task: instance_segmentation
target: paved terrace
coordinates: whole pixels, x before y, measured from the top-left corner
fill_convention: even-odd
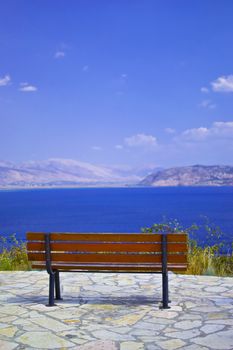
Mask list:
[[[61,274],[61,281],[64,300],[57,307],[49,308],[43,305],[47,302],[48,288],[48,276],[46,272],[0,272],[0,350],[17,349],[68,349],[91,350],[130,350],[185,349],[189,350],[208,349],[233,349],[233,278],[227,278],[195,276],[170,275],[170,294],[172,301],[170,310],[159,310],[159,302],[161,295],[161,275],[139,274],[103,274],[67,273]]]

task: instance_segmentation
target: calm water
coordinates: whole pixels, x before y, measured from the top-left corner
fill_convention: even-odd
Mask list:
[[[0,234],[8,235],[15,233],[19,237],[24,239],[26,231],[43,231],[48,232],[52,231],[107,232],[139,232],[142,227],[150,226],[154,223],[161,222],[164,216],[169,219],[176,219],[185,227],[194,223],[203,223],[202,216],[207,216],[211,222],[219,226],[226,235],[228,242],[233,241],[233,187],[225,187],[219,188],[215,187],[191,188],[176,187],[172,188],[108,188],[33,190],[11,191],[0,191]]]

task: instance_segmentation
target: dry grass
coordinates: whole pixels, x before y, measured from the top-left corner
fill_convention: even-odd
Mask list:
[[[6,238],[1,236],[0,239],[0,270],[5,271],[30,270],[30,264],[28,261],[26,248],[26,244],[18,241],[15,237],[15,235],[11,235],[6,241]]]

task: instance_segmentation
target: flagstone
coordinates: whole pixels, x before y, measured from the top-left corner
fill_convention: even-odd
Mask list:
[[[227,331],[223,331],[205,336],[206,337],[200,337],[193,339],[193,342],[197,344],[203,345],[211,349],[226,350],[232,350],[233,348],[233,330],[229,330]]]
[[[176,322],[174,326],[176,328],[180,328],[186,330],[194,328],[197,328],[201,326],[202,324],[202,322],[198,320],[195,321],[187,320],[185,321]]]
[[[141,336],[139,335],[144,336],[151,336],[151,332],[152,334],[151,330],[141,329],[142,328],[138,328],[136,329],[132,329],[130,333],[130,334],[134,336],[136,335],[136,336],[138,335]]]
[[[115,317],[113,318],[107,318],[105,319],[108,323],[108,321],[115,324],[114,325],[120,326],[129,325],[134,325],[136,323],[145,316],[146,312],[145,311],[143,312],[132,314],[128,314],[117,319]]]
[[[63,331],[71,328],[73,327],[69,325],[69,326],[61,322],[56,320],[49,317],[40,317],[38,318],[34,318],[33,317],[32,322],[37,324],[38,325],[47,329],[49,329],[55,332]]]
[[[168,319],[162,318],[152,317],[148,317],[150,318],[145,318],[145,321],[151,323],[155,324],[170,325],[174,324],[176,322],[175,319]]]
[[[19,345],[18,344],[12,341],[11,342],[9,341],[1,340],[0,338],[0,349],[3,350],[10,350],[17,349],[15,348]]]
[[[198,314],[188,313],[190,314],[184,314],[179,317],[180,320],[198,320],[202,319],[202,316]]]
[[[98,339],[108,340],[119,341],[135,340],[131,335],[127,334],[123,334],[115,333],[115,332],[103,329],[102,330],[98,330],[93,332],[92,334]]]
[[[199,335],[200,333],[201,332],[197,329],[193,329],[189,330],[182,331],[176,332],[178,331],[170,333],[168,332],[164,334],[166,334],[170,337],[172,337],[182,339],[190,339]]]
[[[8,305],[10,304],[2,306],[1,307],[1,313],[8,315],[23,315],[21,314],[25,313],[29,311],[25,309],[20,306],[14,305]]]
[[[160,350],[162,349],[158,346],[154,344],[147,344],[146,346],[146,350]]]
[[[217,307],[213,306],[197,306],[193,308],[192,307],[192,311],[197,311],[203,313],[208,313],[217,312],[219,309]]]
[[[145,343],[152,343],[156,342],[157,337],[159,334],[158,332],[154,332],[154,334],[150,336],[137,336],[137,339],[142,342]]]
[[[175,312],[164,309],[165,310],[157,310],[151,311],[150,316],[155,317],[153,318],[157,318],[172,319],[178,316],[177,312]]]
[[[9,328],[9,326],[5,328],[1,328],[0,331],[0,336],[2,335],[8,337],[13,337],[17,331],[18,330],[17,327],[11,326]]]
[[[208,324],[207,324],[199,329],[201,330],[201,331],[207,334],[212,333],[214,333],[221,330],[226,326],[224,325]]]
[[[34,324],[30,322],[27,322],[29,323],[23,325],[22,327],[23,331],[38,331],[45,332],[48,330],[45,328],[43,328],[39,326],[36,324]]]
[[[223,319],[207,320],[206,323],[209,324],[221,324],[226,325],[233,326],[233,319],[231,315],[231,318],[227,319]]]
[[[227,318],[225,319],[229,318],[229,314],[225,312],[225,313],[220,312],[217,312],[213,313],[209,313],[207,316],[208,319],[222,319]]]
[[[209,350],[209,348],[202,346],[198,345],[198,348],[196,344],[192,344],[192,345],[182,347],[182,350]]]
[[[88,334],[88,332],[75,329],[73,330],[60,332],[59,335],[68,339],[77,344],[81,344],[92,341],[96,338]]]
[[[154,323],[156,324],[154,324],[146,322],[145,322],[139,321],[141,322],[137,322],[139,323],[135,325],[135,329],[137,328],[153,331],[161,330],[165,328],[165,325],[159,324]]]
[[[17,342],[28,345],[31,347],[34,347],[40,349],[45,349],[64,348],[74,346],[74,344],[69,341],[63,339],[49,332],[28,332],[15,339]]]
[[[173,350],[178,349],[185,345],[185,342],[179,339],[173,339],[165,341],[162,342],[158,342],[159,346],[163,349],[168,350]]]
[[[212,292],[216,294],[217,293],[221,293],[227,291],[227,288],[221,286],[217,287],[215,285],[211,287],[209,287],[209,286],[203,289],[207,292]]]
[[[8,322],[6,323],[12,322],[17,319],[17,316],[4,316],[6,317],[1,317],[1,321],[4,322]],[[0,326],[1,328],[1,324]]]
[[[144,350],[144,345],[143,343],[135,342],[129,341],[131,342],[122,342],[120,346],[120,350]]]
[[[129,334],[132,329],[133,328],[129,326],[126,326],[122,327],[114,327],[114,331],[121,334]]]
[[[79,347],[78,350],[118,350],[118,348],[115,343],[115,342],[107,340],[108,341],[94,341],[90,343],[88,343]]]

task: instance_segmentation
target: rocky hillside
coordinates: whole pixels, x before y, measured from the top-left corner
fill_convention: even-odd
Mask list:
[[[176,167],[163,170],[153,173],[143,179],[139,184],[143,186],[233,186],[233,166],[218,166],[220,165],[211,166],[193,165],[195,166]]]
[[[136,184],[148,174],[150,173],[151,169],[134,169],[130,168],[97,166],[92,164],[70,159],[48,159],[50,160],[38,161],[30,161],[18,164],[7,162],[0,162],[0,188],[15,188],[48,187],[65,187],[88,186],[106,186],[132,184]]]
[[[18,164],[14,164],[9,162],[0,162],[0,189],[14,188],[63,187],[105,186],[123,186],[127,185],[154,186],[233,186],[233,166],[203,166],[199,165],[184,167],[178,167],[167,169],[161,169],[150,166],[138,168],[133,168],[122,166],[108,167],[95,165],[70,159],[51,159],[42,161],[30,161]]]
[[[27,162],[16,165],[12,163],[0,162],[0,187],[39,187],[62,186],[67,186],[89,184],[101,183],[103,182],[120,181],[120,178],[114,175],[111,170],[89,164],[67,159],[52,159],[44,161],[35,161]]]

